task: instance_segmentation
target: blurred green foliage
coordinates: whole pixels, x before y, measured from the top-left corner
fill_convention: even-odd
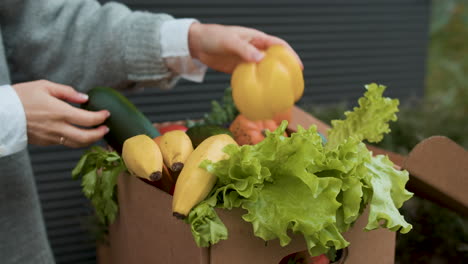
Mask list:
[[[468,113],[468,73],[468,0],[432,0],[432,10],[430,39],[427,69],[426,88],[428,98],[437,98],[443,106],[452,111],[459,112]]]
[[[468,115],[468,11],[468,0],[432,0],[432,6],[431,29],[429,50],[428,57],[426,85],[427,99],[455,115]]]
[[[468,149],[468,0],[432,0],[432,12],[430,30],[430,41],[428,49],[427,68],[425,94],[424,98],[414,99],[406,102],[400,106],[399,119],[391,125],[392,132],[386,136],[377,146],[402,154],[406,154],[420,141],[433,135],[442,135],[446,136]],[[438,206],[416,196],[401,207],[402,214],[415,228],[407,234],[397,236],[396,262],[401,264],[412,263],[468,263],[468,220],[447,209]],[[343,113],[350,107],[345,103],[331,106],[313,106],[305,108],[324,122],[328,122],[333,119],[343,118]]]

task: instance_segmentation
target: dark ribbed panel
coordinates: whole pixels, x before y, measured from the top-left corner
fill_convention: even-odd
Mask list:
[[[159,1],[141,0],[136,1],[122,1],[134,9],[169,13],[179,18],[194,17],[205,23],[233,24],[253,27],[287,40],[302,58],[305,68],[306,91],[300,105],[323,104],[345,100],[353,102],[363,93],[363,85],[372,81],[388,85],[387,95],[404,100],[412,96],[421,96],[423,92],[426,50],[428,39],[429,0],[339,0],[267,1],[183,0]],[[89,203],[81,193],[80,183],[71,180],[70,172],[84,150],[70,150],[60,147],[39,148],[31,147],[31,153],[50,240],[58,263],[95,263],[95,249],[83,224],[87,215],[91,212]],[[229,75],[209,71],[203,84],[199,84],[182,81],[172,91],[163,91],[149,87],[142,93],[127,93],[132,101],[154,122],[195,118],[200,118],[210,107],[210,100],[221,98],[223,91],[229,84]]]

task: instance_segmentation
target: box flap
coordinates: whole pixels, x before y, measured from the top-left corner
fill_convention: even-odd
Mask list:
[[[468,152],[447,137],[439,136],[435,136],[424,140],[417,145],[409,154],[403,166],[403,168],[409,171],[412,176],[408,184],[408,188],[412,191],[416,191],[419,196],[435,201],[440,204],[468,216]]]

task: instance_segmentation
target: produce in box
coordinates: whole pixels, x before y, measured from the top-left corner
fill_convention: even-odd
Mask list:
[[[362,141],[377,142],[390,131],[388,121],[395,121],[398,108],[398,100],[382,97],[386,86],[370,84],[355,110],[345,113],[346,119],[332,121],[332,128],[328,133],[328,141],[324,141],[314,125],[308,129],[300,128],[289,137],[285,136],[287,121],[283,122],[274,132],[265,131],[266,138],[254,145],[238,146],[232,138],[224,134],[207,137],[193,152],[189,154],[176,185],[173,208],[175,215],[182,218],[186,216],[196,243],[203,248],[228,238],[228,231],[213,208],[231,209],[237,207],[246,209],[243,220],[252,223],[254,234],[266,241],[278,238],[281,245],[287,245],[290,241],[288,230],[303,234],[310,256],[318,256],[325,253],[332,259],[336,250],[346,248],[349,244],[342,236],[354,223],[366,207],[370,207],[366,231],[381,227],[407,233],[411,228],[397,209],[413,195],[404,188],[408,178],[408,172],[396,170],[387,156],[373,156]],[[109,213],[111,221],[115,216],[115,201],[111,210],[99,206],[106,199],[115,199],[115,195],[111,195],[115,190],[115,178],[108,185],[92,185],[100,180],[96,169],[104,163],[107,169],[115,162],[121,172],[124,168],[117,156],[92,156],[93,152],[88,152],[80,161],[74,171],[75,176],[82,174],[85,194],[93,200],[101,218]],[[92,157],[104,157],[107,163],[96,162]],[[98,199],[89,193],[107,193]],[[222,138],[214,145],[213,138]],[[90,192],[90,186],[96,187]]]
[[[398,100],[382,97],[385,86],[374,84],[366,85],[367,91],[352,112],[345,112],[346,120],[332,121],[332,128],[329,132],[328,142],[324,145],[315,125],[308,129],[300,128],[289,137],[285,137],[286,122],[256,145],[245,145],[241,147],[229,145],[224,150],[231,158],[217,162],[204,161],[201,166],[217,176],[218,180],[208,197],[190,212],[188,219],[195,241],[199,246],[206,247],[228,238],[228,231],[216,214],[214,207],[229,209],[239,206],[247,211],[242,220],[251,222],[255,235],[267,241],[278,238],[283,247],[291,241],[287,230],[303,234],[310,254],[314,256],[326,253],[332,258],[335,251],[347,247],[349,243],[341,235],[350,228],[367,206],[370,210],[366,231],[382,227],[405,233],[411,229],[411,225],[406,222],[397,209],[413,195],[404,188],[408,178],[408,172],[394,169],[392,162],[385,156],[379,155],[374,157],[362,141],[376,142],[382,139],[384,133],[389,133],[388,121],[396,121]]]

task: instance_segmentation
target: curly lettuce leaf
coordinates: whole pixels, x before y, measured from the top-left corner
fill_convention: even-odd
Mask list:
[[[188,221],[191,225],[191,231],[196,243],[200,247],[207,247],[211,245],[211,244],[215,244],[221,240],[226,240],[228,236],[228,231],[224,224],[216,213],[214,209],[214,205],[207,202],[202,202],[190,212],[188,217]]]
[[[256,200],[246,200],[241,206],[249,212],[242,217],[245,220],[252,223],[255,235],[267,241],[278,238],[282,246],[289,244],[291,239],[288,235],[289,229],[295,232],[299,232],[306,236],[318,238],[317,235],[322,230],[335,222],[336,210],[340,207],[340,203],[335,200],[340,190],[340,181],[333,178],[319,178],[313,175],[305,175],[299,176],[292,174],[290,175],[278,175],[274,183],[266,184]],[[322,190],[319,195],[312,195],[309,185],[314,186],[323,185]],[[302,181],[308,182],[305,185]],[[343,240],[338,238],[333,239]]]
[[[389,160],[387,156],[380,155],[373,157],[370,163],[365,164],[372,176],[369,184],[371,185],[373,192],[370,202],[370,211],[366,230],[372,230],[380,227],[381,226],[387,228],[392,231],[396,231],[400,230],[401,233],[406,233],[410,231],[412,227],[412,225],[406,222],[398,210],[404,202],[411,198],[413,194],[405,189],[405,186],[409,178],[408,172],[396,170],[393,167],[393,163]]]
[[[350,137],[353,137],[360,141],[365,140],[372,142],[380,142],[383,138],[383,134],[390,132],[389,121],[396,121],[397,119],[396,113],[398,110],[399,100],[381,96],[386,88],[387,87],[386,86],[373,83],[365,86],[367,90],[363,96],[358,100],[359,106],[350,111],[345,112],[346,120],[332,120],[332,128],[328,132],[328,144],[330,147],[338,145]]]
[[[321,167],[315,168],[315,170],[319,170],[316,174],[322,177],[333,177],[341,180],[341,191],[337,199],[342,205],[337,212],[337,222],[336,224],[341,232],[347,231],[352,224],[359,216],[365,208],[364,193],[367,186],[364,182],[364,178],[369,177],[364,163],[370,160],[371,154],[363,143],[351,138],[336,146],[332,149],[326,147],[324,150],[326,157],[326,163]]]
[[[330,224],[334,223],[336,211],[341,205],[335,200],[341,188],[341,180],[330,177],[318,177],[305,168],[315,163],[322,165],[325,157],[323,150],[321,138],[316,132],[316,128],[314,127],[309,130],[299,129],[299,133],[295,133],[289,138],[282,137],[282,130],[275,131],[258,149],[269,149],[273,146],[281,146],[274,152],[278,161],[266,164],[272,173],[272,182],[265,182],[257,197],[246,199],[241,206],[249,212],[242,219],[252,223],[255,235],[266,240],[279,239],[282,246],[287,245],[290,241],[287,231],[299,232],[307,236],[313,236]]]
[[[305,236],[305,240],[311,256],[318,256],[325,253],[328,255],[333,252],[333,253],[337,250],[347,247],[350,243],[344,239],[341,233],[335,225],[330,225],[325,228],[319,231],[319,233],[312,236]],[[330,258],[330,259],[334,259],[334,256]]]

